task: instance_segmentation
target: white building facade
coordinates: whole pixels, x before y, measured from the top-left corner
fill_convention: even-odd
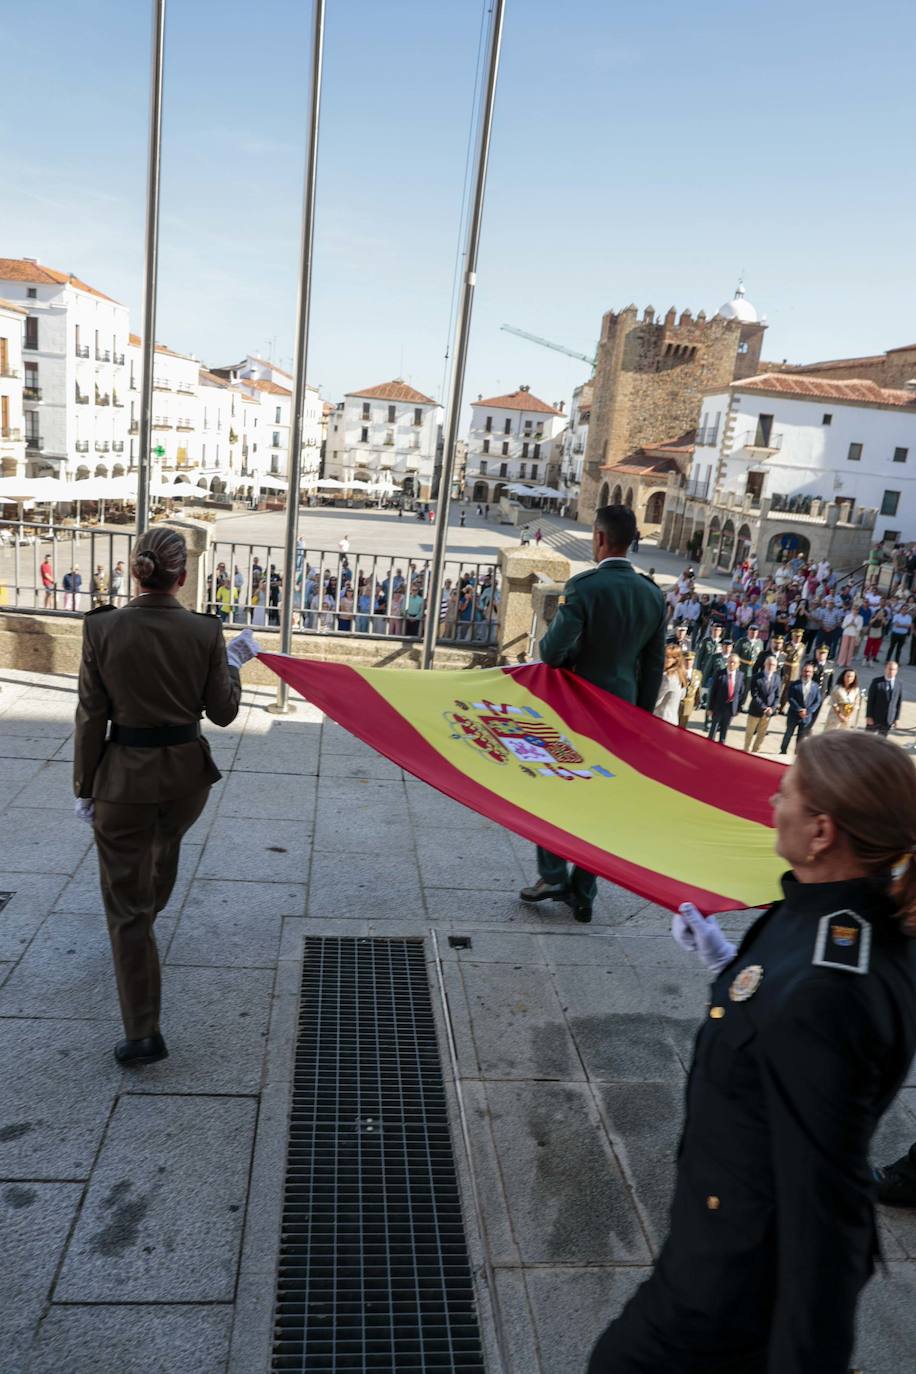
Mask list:
[[[26,472],[23,395],[23,364],[22,343],[27,312],[24,307],[0,299],[0,477],[24,477]]]
[[[866,381],[828,379],[776,373],[746,379],[704,398],[690,476],[691,495],[711,498],[717,490],[757,504],[767,498],[773,508],[803,512],[812,502],[833,503],[845,508],[850,516],[861,510],[878,510],[877,538],[908,542],[916,539],[916,389],[891,390]]]
[[[566,423],[561,407],[552,406],[532,395],[527,386],[522,386],[515,392],[486,399],[481,397],[471,405],[472,417],[468,438],[468,449],[465,485],[466,499],[476,502],[496,503],[508,483],[546,486],[548,477],[548,465],[553,459],[553,442]]]
[[[213,368],[214,372],[257,401],[259,411],[251,413],[251,432],[247,437],[245,461],[246,475],[257,490],[260,475],[288,480],[294,378],[278,365],[257,355],[248,354],[240,363]],[[322,402],[317,388],[307,385],[302,420],[301,451],[301,488],[308,489],[319,477],[323,429]],[[256,420],[259,432],[255,435]]]
[[[576,518],[587,442],[593,392],[593,379],[589,380],[574,389],[566,430],[562,433],[562,456],[558,481],[559,489],[563,491],[567,505],[566,514],[572,518]]]
[[[79,474],[106,476],[126,469],[128,426],[126,355],[129,324],[126,308],[75,277],[46,267],[33,259],[0,259],[0,297],[26,310],[22,340],[23,428],[28,476],[75,477]]]
[[[324,476],[346,483],[355,480],[376,483],[390,482],[404,497],[426,501],[434,495],[433,489],[437,446],[442,419],[442,408],[431,398],[419,392],[401,379],[347,394],[329,419]]]

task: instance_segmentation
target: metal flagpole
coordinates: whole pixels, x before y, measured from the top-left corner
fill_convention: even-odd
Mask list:
[[[325,0],[313,0],[312,78],[301,234],[299,293],[295,339],[294,392],[290,434],[284,579],[284,590],[281,600],[280,653],[290,654],[292,645],[292,617],[295,588],[295,568],[299,507],[303,421],[305,413],[318,151],[319,123],[325,16]],[[284,681],[279,683],[276,703],[267,709],[277,713],[286,713],[289,709],[289,687]]]
[[[463,291],[457,315],[453,362],[446,412],[444,451],[440,479],[434,550],[427,604],[421,667],[426,669],[431,666],[438,629],[442,583],[456,445],[463,393],[484,199],[506,0],[493,0],[493,15],[491,28],[487,79],[480,120],[473,203],[468,225]]]
[[[136,504],[136,531],[138,538],[148,526],[150,494],[151,433],[158,268],[158,261],[162,104],[166,0],[153,0],[152,65],[150,100],[144,280],[143,319],[141,349],[141,383],[138,476]]]

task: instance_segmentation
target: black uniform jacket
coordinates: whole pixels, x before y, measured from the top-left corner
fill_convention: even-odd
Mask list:
[[[867,879],[827,884],[801,884],[790,874],[783,878],[784,900],[761,915],[744,937],[733,962],[712,982],[710,1011],[697,1036],[669,1235],[653,1277],[652,1314],[691,1353],[767,1349],[767,1374],[847,1374],[853,1345],[856,1296],[871,1273],[877,1248],[869,1149],[875,1126],[903,1083],[916,1046],[916,942],[902,934],[886,897]],[[814,964],[821,917],[852,910],[872,932],[866,973]],[[736,976],[750,967],[746,985],[757,986],[747,1000],[732,1000]],[[863,930],[845,954],[856,958]],[[846,915],[838,925],[855,927]]]
[[[74,751],[74,785],[76,796],[111,802],[144,803],[174,800],[209,785],[221,778],[205,739],[162,747],[137,747],[105,742],[109,721],[132,728],[195,724],[204,712],[216,725],[228,726],[238,714],[241,690],[239,671],[228,665],[220,619],[188,611],[171,594],[155,593],[136,598],[121,609],[102,608],[85,616]]]

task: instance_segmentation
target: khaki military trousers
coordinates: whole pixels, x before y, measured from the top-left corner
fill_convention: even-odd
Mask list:
[[[182,838],[203,811],[210,791],[209,785],[185,797],[158,803],[131,804],[95,801],[94,832],[99,864],[101,888],[111,943],[123,1023],[128,1039],[146,1038],[158,1033],[161,996],[160,965],[153,929],[156,916],[167,905],[176,880]]]

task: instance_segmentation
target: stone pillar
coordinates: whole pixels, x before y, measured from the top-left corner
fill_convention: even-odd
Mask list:
[[[565,584],[570,575],[570,561],[550,549],[531,547],[502,549],[499,554],[499,572],[501,592],[497,637],[498,661],[512,663],[522,661],[527,657],[534,609],[532,593],[540,578],[550,583]]]
[[[158,523],[179,532],[185,539],[188,552],[186,583],[178,590],[177,597],[181,604],[193,611],[202,611],[206,609],[206,582],[208,566],[207,555],[211,540],[211,532],[209,526],[188,520],[172,519]]]

